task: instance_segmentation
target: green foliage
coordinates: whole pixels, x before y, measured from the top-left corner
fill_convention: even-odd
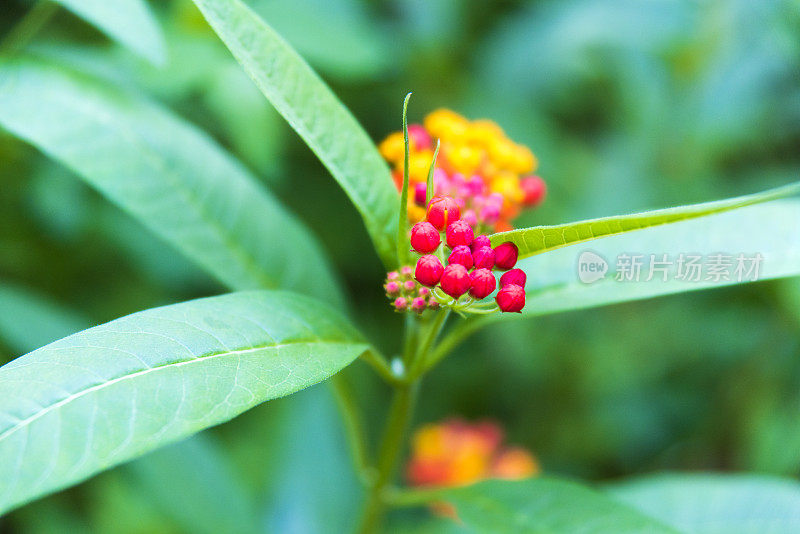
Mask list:
[[[516,482],[502,481],[489,481],[461,488],[424,491],[412,496],[413,501],[446,502],[454,506],[463,528],[454,528],[452,524],[442,523],[439,529],[432,529],[433,532],[469,532],[522,533],[583,532],[595,534],[650,533],[676,533],[673,529],[635,509],[617,502],[602,493],[570,481],[548,478],[542,478]]]
[[[378,253],[387,268],[395,267],[397,261],[394,243],[397,192],[393,184],[387,167],[370,139],[350,113],[302,58],[262,20],[240,0],[196,0],[195,2],[216,32],[269,100],[320,159],[343,188],[361,215]]]
[[[753,534],[769,532],[792,532],[800,521],[800,485],[797,481],[757,475],[731,474],[676,474],[653,476],[613,485],[608,488],[609,493],[622,502],[687,534]]]
[[[164,38],[158,23],[153,16],[147,3],[143,0],[115,0],[111,2],[103,0],[55,0],[55,1],[97,27],[111,38],[116,40],[144,58],[156,64],[164,64],[166,56]]]
[[[0,477],[7,482],[0,496],[0,510],[4,511],[199,430],[224,421],[265,400],[286,395],[327,378],[352,361],[367,348],[356,332],[320,303],[288,292],[248,292],[198,300],[137,313],[68,337],[19,358],[0,369],[0,424]]]
[[[311,234],[269,194],[257,186],[253,177],[234,159],[208,137],[158,105],[56,65],[30,59],[0,61],[0,124],[67,166],[152,230],[232,289],[276,288],[294,289],[340,304],[342,298],[323,254]]]
[[[492,235],[491,239],[494,246],[504,242],[511,242],[518,246],[520,259],[570,245],[589,241],[603,237],[701,217],[795,195],[800,193],[800,182],[765,192],[737,198],[686,206],[676,207],[629,215],[608,217],[553,226],[517,229]]]

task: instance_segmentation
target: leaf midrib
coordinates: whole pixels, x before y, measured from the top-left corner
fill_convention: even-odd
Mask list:
[[[304,345],[317,345],[321,344],[332,345],[350,345],[357,347],[364,344],[342,341],[315,340],[289,343],[262,345],[240,350],[215,352],[185,360],[170,362],[130,373],[105,381],[72,394],[67,397],[48,406],[17,423],[0,433],[0,443],[19,430],[26,427],[43,416],[66,405],[75,400],[84,396],[114,385],[123,381],[145,375],[165,369],[170,369],[225,356],[237,356],[262,350],[278,349],[284,347],[294,347]]]

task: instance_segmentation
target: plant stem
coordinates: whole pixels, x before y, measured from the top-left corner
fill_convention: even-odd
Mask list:
[[[491,321],[489,316],[480,317],[474,316],[461,322],[447,334],[433,351],[425,355],[424,361],[420,364],[418,373],[421,375],[427,372],[431,369],[450,353],[457,345],[477,330]]]
[[[350,385],[343,373],[338,373],[331,378],[331,383],[335,398],[340,409],[348,442],[352,453],[354,465],[360,479],[366,484],[371,484],[374,477],[370,462],[366,435],[358,407]]]
[[[50,19],[57,11],[59,6],[48,0],[39,0],[9,32],[0,43],[0,55],[10,54],[15,51],[24,47],[30,40]]]
[[[372,367],[376,372],[380,376],[388,383],[392,385],[398,385],[401,381],[398,376],[394,374],[389,364],[383,356],[371,349],[364,352],[360,357],[363,361]]]
[[[376,532],[382,521],[387,507],[383,495],[396,470],[403,444],[406,431],[411,419],[418,388],[418,382],[396,386],[392,401],[384,434],[380,445],[376,479],[369,490],[359,532],[363,534],[370,534]]]

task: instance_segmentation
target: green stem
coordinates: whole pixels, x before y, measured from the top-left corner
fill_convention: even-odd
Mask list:
[[[446,309],[438,312],[435,317],[428,330],[425,339],[420,347],[418,355],[412,363],[408,372],[408,378],[412,381],[417,379],[421,374],[423,366],[433,344],[438,337],[446,321],[450,314],[450,310]]]
[[[360,479],[366,484],[370,484],[373,477],[368,451],[367,440],[357,403],[349,383],[343,373],[338,373],[331,378],[331,385],[342,417],[346,435],[352,453],[354,465]]]
[[[387,505],[384,499],[384,494],[393,477],[399,461],[406,431],[410,423],[418,388],[418,381],[396,387],[392,401],[384,434],[380,445],[376,479],[369,490],[359,530],[362,534],[376,533],[383,519]]]
[[[401,381],[398,376],[394,374],[389,364],[383,356],[373,350],[366,350],[360,357],[364,362],[371,366],[375,372],[388,383],[394,385],[401,383]]]
[[[421,363],[418,374],[421,375],[429,371],[450,353],[459,344],[477,330],[491,321],[489,317],[483,317],[473,316],[461,322],[447,334],[433,351],[428,354],[424,362]],[[412,375],[411,379],[416,378]]]
[[[0,55],[6,55],[24,47],[33,37],[50,19],[57,11],[59,6],[48,0],[39,0],[9,32],[0,44]]]

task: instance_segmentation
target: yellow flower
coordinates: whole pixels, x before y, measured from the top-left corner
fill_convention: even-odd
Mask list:
[[[442,142],[460,139],[466,132],[468,125],[468,121],[462,116],[450,110],[441,108],[429,113],[424,120],[424,126],[433,139],[440,138]]]
[[[405,144],[402,132],[394,132],[381,142],[379,146],[379,151],[384,158],[391,163],[395,164],[398,162],[402,163],[404,159]]]

